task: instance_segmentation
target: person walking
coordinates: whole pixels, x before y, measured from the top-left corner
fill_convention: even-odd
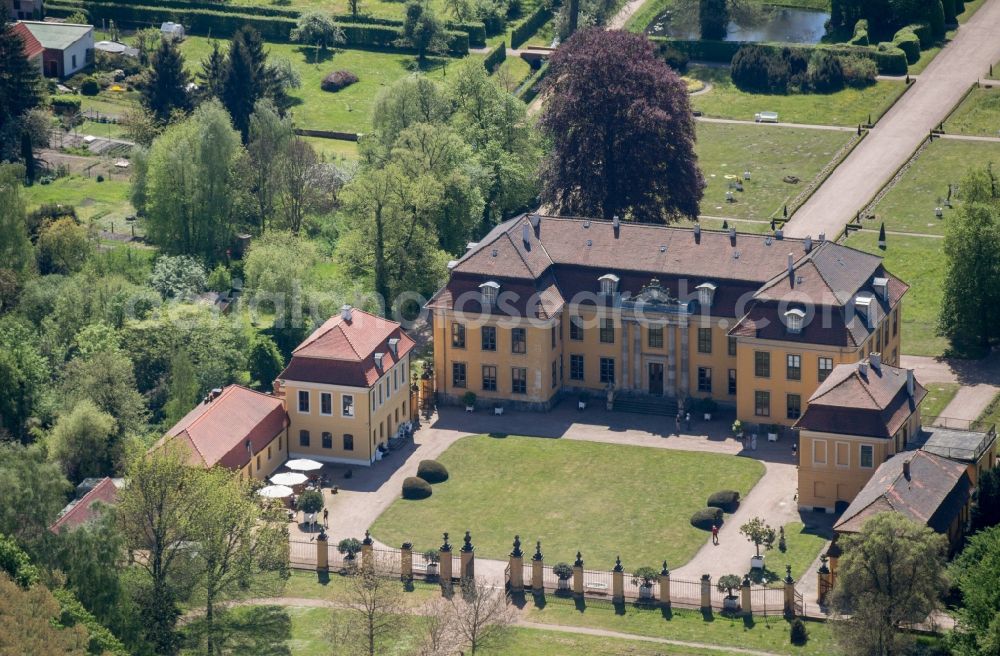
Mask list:
[[[679,435],[681,434],[681,416],[679,412],[675,419],[675,422],[676,434]]]
[[[327,508],[324,508],[323,513],[323,525],[325,528],[329,528],[328,515],[329,515],[328,510]]]
[[[715,523],[712,526],[712,537],[713,545],[719,545],[718,531],[718,527]]]

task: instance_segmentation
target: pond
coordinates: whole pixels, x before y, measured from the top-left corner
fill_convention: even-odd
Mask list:
[[[825,33],[825,25],[831,16],[828,12],[794,8],[772,7],[758,24],[742,26],[733,21],[729,23],[726,41],[763,42],[767,41],[812,44],[820,42]],[[664,36],[683,39],[699,39],[698,25],[692,25],[690,20],[678,25],[670,8],[653,20],[645,32],[651,36]]]

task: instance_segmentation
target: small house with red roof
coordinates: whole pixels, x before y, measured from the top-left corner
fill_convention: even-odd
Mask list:
[[[409,388],[410,353],[415,343],[396,322],[345,305],[339,314],[329,319],[294,350],[291,359],[274,384],[276,396],[285,400],[289,423],[289,455],[329,462],[369,465],[377,459],[377,450],[398,432],[400,425],[408,421],[411,412]]]
[[[111,506],[117,502],[118,489],[124,484],[124,479],[114,479],[106,477],[99,479],[89,479],[77,487],[78,498],[70,502],[62,511],[54,523],[48,529],[54,533],[73,530],[89,522],[97,517],[101,511],[102,506]],[[88,489],[83,486],[85,482],[98,480]]]
[[[218,466],[241,472],[241,476],[264,479],[288,459],[288,420],[281,398],[236,385],[231,385],[223,389],[213,390],[203,401],[172,427],[153,449],[179,444],[188,453],[188,463],[193,466],[208,468]]]
[[[44,73],[43,64],[43,55],[45,49],[24,23],[17,23],[10,28],[14,34],[21,39],[24,54],[27,60],[38,69],[40,75]]]

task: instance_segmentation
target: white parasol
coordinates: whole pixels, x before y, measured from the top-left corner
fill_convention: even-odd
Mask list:
[[[299,485],[307,481],[308,477],[304,474],[297,472],[285,472],[272,476],[270,479],[271,483],[282,486],[292,486]]]
[[[289,469],[300,471],[313,471],[322,468],[322,463],[308,459],[297,459],[293,460],[290,460],[284,464]]]
[[[289,487],[284,485],[272,485],[261,488],[258,492],[258,495],[268,498],[285,498],[290,496],[293,494],[293,490]]]

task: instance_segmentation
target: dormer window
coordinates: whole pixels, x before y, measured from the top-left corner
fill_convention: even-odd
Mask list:
[[[374,354],[374,363],[377,370],[381,373],[383,371],[384,355],[386,355],[382,352],[378,352]]]
[[[795,334],[799,334],[802,330],[805,313],[803,310],[795,308],[787,311],[784,313],[786,327],[789,333]]]
[[[717,286],[709,282],[704,282],[696,287],[698,295],[698,300],[700,305],[705,308],[711,307],[713,302],[714,296]]]
[[[884,277],[875,277],[873,281],[873,287],[877,295],[884,301],[888,301],[888,279]]]
[[[599,278],[601,293],[607,297],[616,293],[619,280],[618,276],[608,273]]]
[[[864,296],[856,298],[855,305],[859,314],[863,319],[867,327],[871,328],[873,319],[872,312],[872,307],[874,298],[870,296]]]
[[[489,281],[482,284],[479,287],[482,294],[482,299],[483,305],[491,307],[496,304],[500,286],[496,281]]]

